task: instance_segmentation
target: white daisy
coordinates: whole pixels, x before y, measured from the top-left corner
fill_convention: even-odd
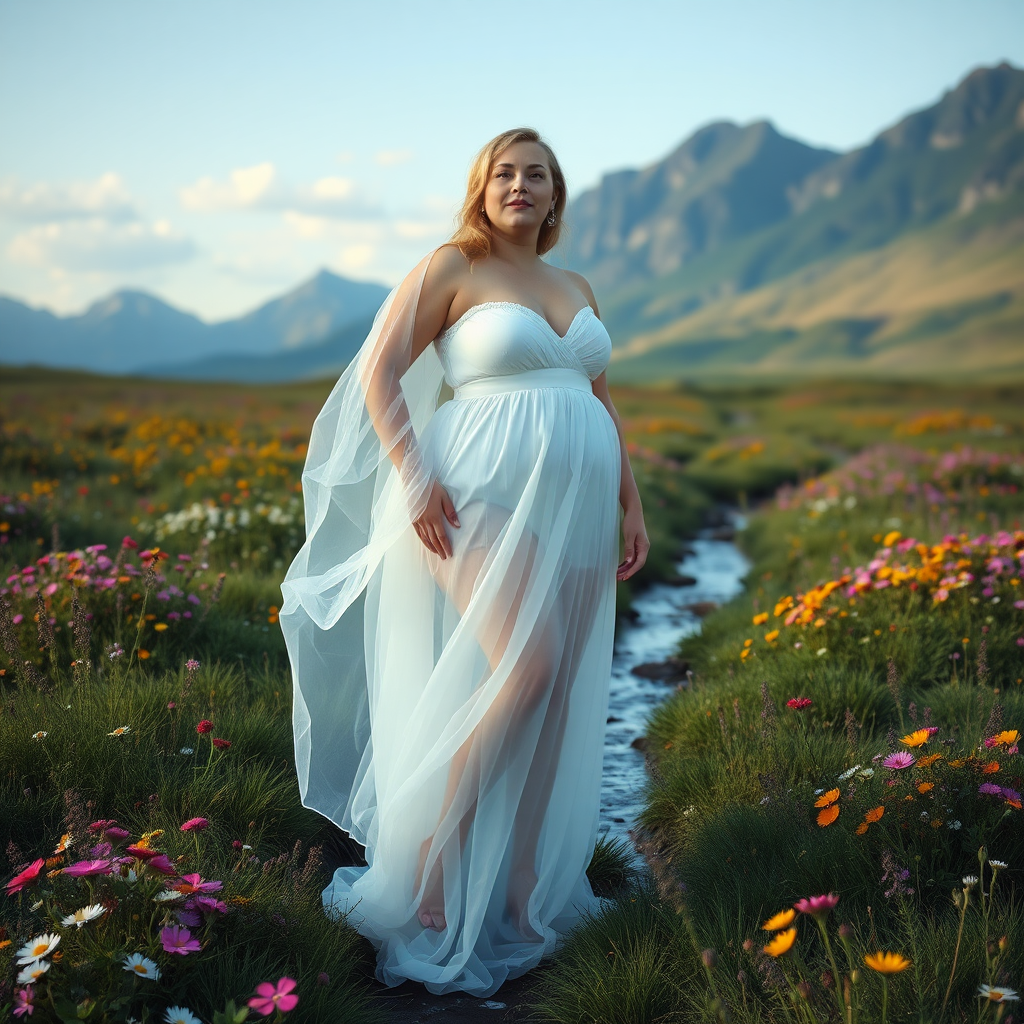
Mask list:
[[[870,767],[862,769],[859,773],[859,776],[863,779],[868,779],[872,778],[875,772],[873,768]]]
[[[40,899],[34,902],[30,907],[30,911],[34,913],[40,909],[43,905],[44,901]]]
[[[968,875],[963,877],[962,882],[965,887],[970,887],[978,883],[978,877],[973,875]]]
[[[16,983],[20,985],[29,985],[33,984],[49,970],[51,965],[50,961],[45,960],[41,960],[32,963],[24,967],[17,976]]]
[[[32,738],[36,740],[40,740],[48,736],[48,732],[40,730],[33,734]]]
[[[107,734],[109,736],[122,736],[130,731],[130,726],[127,725],[116,728]]]
[[[824,656],[827,652],[827,647],[822,647],[816,651],[817,656]]]
[[[858,764],[837,776],[839,781],[845,781],[852,777],[855,773],[861,769],[861,765]]]
[[[50,954],[60,944],[60,934],[48,933],[29,940],[16,954],[16,964],[21,965],[26,965],[34,962]]]
[[[1008,869],[1008,863],[998,860],[993,859],[989,861],[990,866],[994,869]]]
[[[138,953],[125,957],[123,965],[124,970],[128,971],[140,977],[152,980],[158,980],[160,976],[160,971],[156,964],[151,960]]]
[[[979,987],[979,997],[992,1002],[1000,1003],[1020,1000],[1015,990],[1005,987],[991,986],[982,983]]]
[[[184,894],[180,892],[176,891],[165,890],[155,895],[152,899],[156,902],[163,902],[176,900],[184,898]]]
[[[195,753],[194,748],[187,747],[183,747],[179,752],[183,755],[191,755]]]
[[[95,919],[101,916],[106,912],[104,907],[98,904],[94,904],[82,908],[63,918],[61,923],[66,927],[73,925],[79,928],[86,923]]]
[[[186,1008],[178,1006],[174,1006],[167,1009],[164,1019],[167,1024],[202,1024],[199,1018]]]

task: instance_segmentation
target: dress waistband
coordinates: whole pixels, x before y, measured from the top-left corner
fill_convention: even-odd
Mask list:
[[[592,385],[588,376],[584,373],[573,369],[552,367],[482,378],[468,382],[454,389],[454,398],[460,400],[540,388],[569,388],[592,393]]]

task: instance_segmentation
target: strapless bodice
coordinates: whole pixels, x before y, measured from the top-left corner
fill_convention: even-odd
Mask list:
[[[569,370],[584,374],[591,382],[607,367],[611,353],[611,341],[606,329],[589,305],[578,311],[564,336],[560,336],[541,314],[522,304],[506,301],[492,301],[474,305],[434,341],[448,384],[457,389],[484,379],[514,375],[551,368]]]

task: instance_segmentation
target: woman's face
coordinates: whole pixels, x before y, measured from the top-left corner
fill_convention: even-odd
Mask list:
[[[519,142],[513,144],[496,156],[484,193],[483,206],[492,227],[518,235],[528,230],[539,231],[556,199],[552,177],[545,150],[535,142]]]

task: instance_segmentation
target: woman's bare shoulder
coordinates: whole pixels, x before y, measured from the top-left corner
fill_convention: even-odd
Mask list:
[[[592,287],[584,276],[574,271],[564,269],[563,271],[570,280],[583,294],[593,309],[597,314],[597,302]]]

